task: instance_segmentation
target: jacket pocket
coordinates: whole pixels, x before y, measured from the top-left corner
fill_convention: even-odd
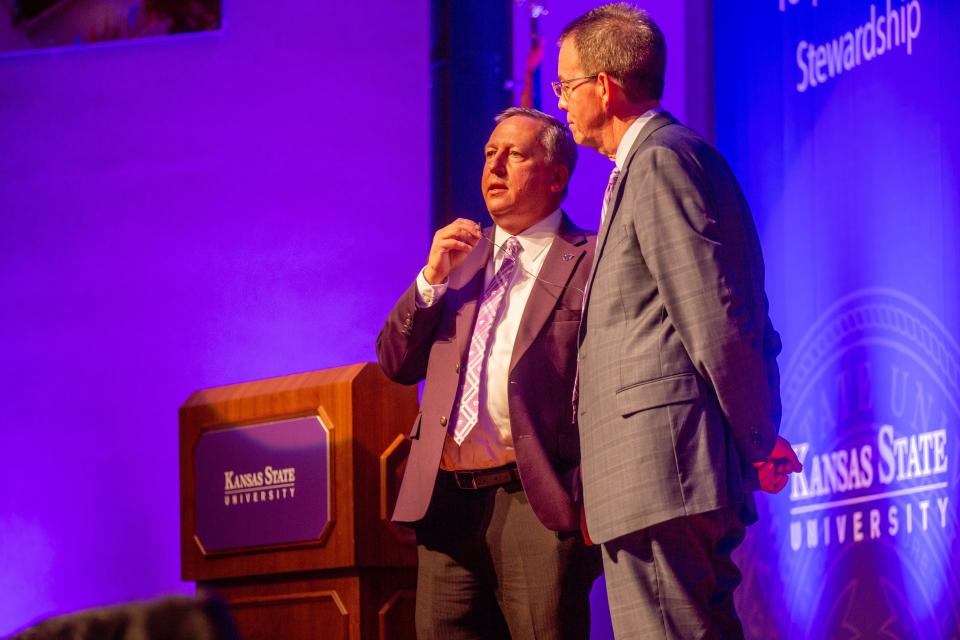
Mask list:
[[[411,440],[419,440],[420,429],[422,420],[422,413],[418,413],[416,417],[408,437]]]
[[[616,392],[616,399],[621,415],[625,417],[634,413],[648,409],[689,401],[698,397],[700,393],[696,373],[682,373],[640,382],[623,387]]]

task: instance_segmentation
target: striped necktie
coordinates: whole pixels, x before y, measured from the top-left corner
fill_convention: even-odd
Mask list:
[[[466,367],[462,381],[459,407],[456,419],[452,427],[453,439],[460,446],[477,423],[478,419],[480,385],[485,373],[485,366],[493,327],[504,305],[506,291],[513,279],[521,246],[516,237],[510,237],[503,245],[504,256],[500,267],[482,295],[479,309],[471,340]]]
[[[601,213],[601,228],[605,219],[608,208],[612,200],[614,193],[616,184],[620,174],[620,169],[615,165],[610,174],[607,186],[605,190]]]

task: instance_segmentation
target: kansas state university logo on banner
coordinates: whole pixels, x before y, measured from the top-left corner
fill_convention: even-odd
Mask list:
[[[801,343],[782,383],[784,410],[782,431],[792,442],[805,471],[792,477],[788,499],[781,495],[771,501],[780,567],[789,570],[789,580],[784,580],[786,608],[794,614],[794,630],[805,637],[920,638],[954,638],[957,627],[958,580],[957,503],[958,427],[960,420],[960,348],[933,315],[914,299],[891,289],[865,289],[846,296],[825,312]]]

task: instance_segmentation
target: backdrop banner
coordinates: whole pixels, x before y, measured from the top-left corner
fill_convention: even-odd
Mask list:
[[[781,433],[792,442],[805,468],[782,495],[761,499],[762,518],[738,554],[745,580],[737,598],[748,638],[955,638],[960,620],[960,543],[957,538],[960,401],[960,317],[958,189],[960,130],[956,116],[960,85],[955,66],[960,49],[956,35],[960,3],[929,0],[766,0],[754,3],[720,0],[715,3],[717,142],[741,180],[757,218],[764,246],[772,318],[786,344],[780,359],[784,408]]]

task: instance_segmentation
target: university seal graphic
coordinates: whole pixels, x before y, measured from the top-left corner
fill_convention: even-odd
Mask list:
[[[957,536],[958,434],[960,427],[960,350],[954,337],[928,309],[904,293],[888,289],[862,289],[849,294],[826,310],[799,344],[782,381],[784,413],[781,431],[791,440],[805,471],[792,477],[788,494],[769,500],[772,537],[787,610],[792,613],[790,637],[873,638],[956,638],[960,615],[960,543]]]

